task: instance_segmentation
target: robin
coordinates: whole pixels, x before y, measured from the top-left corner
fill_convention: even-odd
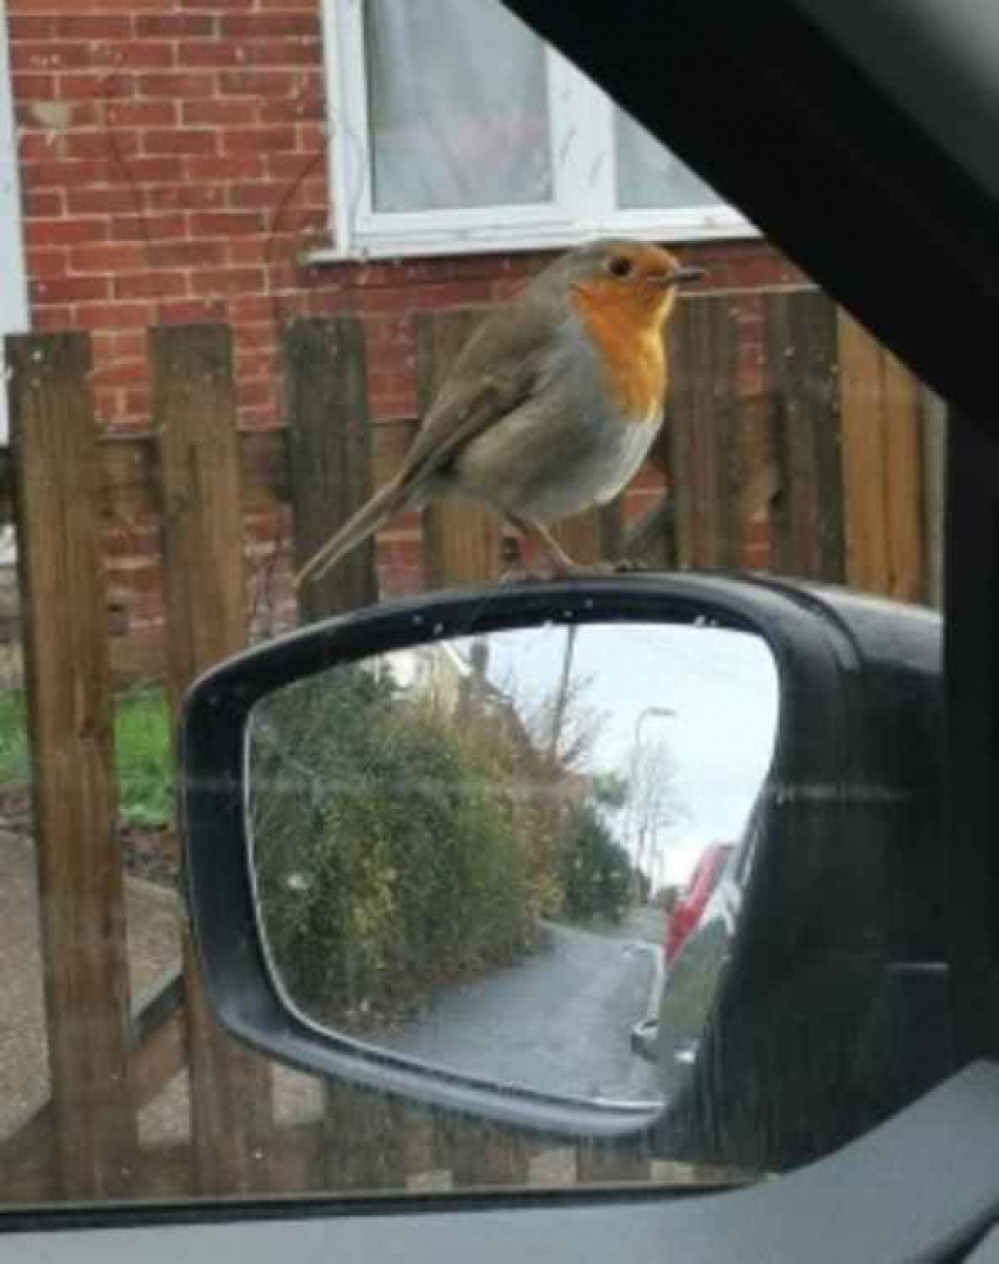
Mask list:
[[[457,357],[397,474],[346,522],[297,574],[296,585],[318,577],[393,515],[439,496],[458,495],[482,503],[543,549],[556,575],[571,574],[577,567],[546,529],[547,524],[612,500],[638,471],[662,423],[667,382],[663,329],[675,305],[679,285],[703,276],[702,269],[681,266],[674,256],[656,245],[625,239],[599,240],[568,252],[544,269],[523,290],[488,315]]]

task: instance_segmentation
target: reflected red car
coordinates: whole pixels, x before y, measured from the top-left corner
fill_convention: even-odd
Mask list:
[[[711,844],[703,851],[685,887],[679,895],[668,917],[665,950],[666,963],[670,965],[676,957],[690,933],[696,926],[734,848],[734,843],[720,842]]]

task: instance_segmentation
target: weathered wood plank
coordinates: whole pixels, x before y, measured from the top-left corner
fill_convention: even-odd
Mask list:
[[[494,580],[501,572],[502,527],[494,515],[472,504],[445,500],[428,506],[424,512],[424,552],[427,587],[438,588]],[[485,314],[485,309],[465,309],[421,314],[416,317],[418,403],[422,414],[426,413],[443,379],[458,353]]]
[[[843,496],[846,548],[846,580],[851,586],[905,600],[923,600],[926,590],[923,533],[923,491],[919,385],[905,367],[848,315],[839,313],[839,344],[842,435]]]
[[[366,364],[363,325],[354,317],[296,320],[283,334],[287,389],[291,484],[294,518],[296,570],[305,565],[337,529],[369,498],[372,490],[372,434],[368,417]],[[304,585],[299,593],[299,612],[303,621],[373,603],[378,599],[374,536],[356,547],[331,570]]]
[[[839,344],[845,558],[845,575],[848,585],[870,592],[885,592],[889,571],[889,560],[884,518],[888,471],[885,465],[882,368],[880,348],[862,327],[844,312],[839,312]]]
[[[941,398],[924,386],[921,392],[923,495],[923,529],[925,568],[926,572],[924,599],[938,609],[942,609],[944,592],[944,549],[946,442],[948,421],[946,404]]]
[[[889,351],[882,349],[883,369],[886,481],[887,498],[885,527],[888,537],[889,570],[885,595],[903,601],[922,601],[925,597],[925,581],[922,500],[923,483],[921,417],[918,383],[905,366]]]
[[[231,331],[219,326],[157,328],[150,332],[153,419],[158,436],[163,505],[164,587],[170,692],[175,709],[185,689],[197,674],[245,645],[242,526]],[[270,1080],[267,1062],[228,1041],[215,1022],[204,994],[193,948],[188,939],[184,948],[193,1137],[200,1191],[233,1193],[253,1190],[265,1184],[266,1165],[260,1162],[270,1130]]]
[[[680,567],[734,568],[740,564],[742,526],[740,517],[741,451],[738,428],[738,327],[731,298],[727,295],[707,295],[681,300],[669,330],[670,382],[666,405],[666,421],[675,509],[677,562]]]
[[[773,569],[779,573],[840,582],[845,572],[843,529],[843,484],[840,450],[839,393],[837,387],[838,336],[836,307],[822,292],[801,290],[763,296],[765,331],[771,382],[776,398],[779,461],[781,469],[780,490],[774,515]]]
[[[106,634],[106,599],[100,541],[99,494],[88,341],[78,334],[8,338],[9,396],[14,458],[19,575],[24,604],[24,638],[49,1054],[60,1193],[65,1198],[99,1198],[127,1192],[136,1145],[136,1125],[127,1071],[128,994],[122,876],[115,834],[115,785],[112,739],[112,693]]]

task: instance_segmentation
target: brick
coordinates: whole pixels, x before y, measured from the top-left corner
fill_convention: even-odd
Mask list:
[[[222,68],[240,67],[246,64],[248,57],[243,47],[229,42],[211,39],[205,40],[181,42],[178,48],[178,64],[183,67],[199,68],[203,67]]]
[[[122,299],[149,298],[173,298],[186,296],[189,292],[188,273],[181,271],[169,271],[155,269],[140,272],[120,274],[114,278],[112,292],[114,297]]]
[[[217,132],[208,128],[194,129],[171,128],[167,130],[151,129],[143,133],[142,144],[144,152],[151,155],[197,154],[201,155],[214,154],[218,148]]]
[[[133,130],[101,130],[99,131],[73,131],[59,137],[66,158],[73,159],[103,158],[113,161],[129,158],[137,154],[139,146],[139,134]]]
[[[178,240],[169,242],[157,242],[154,249],[156,262],[165,267],[216,267],[224,265],[227,260],[227,243],[220,240]]]
[[[278,418],[277,407],[268,405],[262,406],[254,406],[244,405],[240,410],[240,418],[241,426],[246,429],[265,429],[275,425]]]
[[[229,262],[234,265],[264,264],[269,266],[274,261],[273,240],[269,235],[263,235],[232,239],[226,243]]]
[[[57,217],[62,215],[64,211],[64,199],[61,190],[27,191],[23,197],[23,210],[26,218],[38,218]]]
[[[276,182],[263,181],[252,183],[235,183],[230,185],[229,193],[231,203],[234,208],[254,209],[252,208],[270,209],[279,206],[287,193],[286,189]]]
[[[220,20],[221,34],[228,38],[255,39],[279,37],[319,37],[320,29],[318,10],[300,2],[296,11],[269,13],[235,14],[223,15]]]
[[[136,35],[140,38],[148,38],[173,39],[195,37],[214,37],[218,32],[218,19],[214,14],[176,13],[137,15],[135,22]]]
[[[22,177],[28,188],[56,187],[66,189],[83,185],[106,184],[112,177],[112,164],[108,162],[78,161],[56,160],[26,164],[22,170]]]
[[[221,149],[224,154],[238,154],[257,153],[270,156],[281,151],[295,150],[297,146],[296,128],[289,126],[274,126],[272,127],[248,128],[223,134]]]
[[[43,249],[34,248],[27,251],[27,270],[30,277],[44,279],[65,274],[68,270],[68,254],[65,248]]]
[[[182,102],[182,117],[185,124],[193,126],[239,126],[252,127],[258,124],[259,105],[255,100],[240,98]]]
[[[308,93],[286,98],[267,99],[260,102],[258,110],[259,122],[263,124],[297,123],[309,120],[325,120],[327,108],[324,97],[314,93]]]
[[[91,61],[94,66],[120,67],[131,71],[148,70],[168,70],[177,65],[177,56],[173,45],[163,41],[132,40],[92,46]]]
[[[179,103],[172,100],[134,100],[118,102],[106,107],[107,123],[120,126],[157,127],[166,127],[176,124],[179,114]]]
[[[49,71],[56,72],[85,69],[92,64],[92,52],[88,44],[51,40],[37,41],[24,41],[13,44],[10,49],[10,64],[14,71]]]
[[[152,98],[166,98],[172,100],[188,100],[194,98],[210,98],[215,95],[217,88],[215,76],[209,73],[188,73],[156,73],[142,74],[136,77],[137,92],[143,97]]]
[[[187,228],[186,219],[182,211],[168,214],[141,214],[117,216],[110,221],[110,237],[116,241],[138,241],[155,243],[158,261],[160,252],[168,241],[186,236]]]
[[[271,352],[276,346],[277,334],[271,321],[256,323],[243,321],[235,331],[235,342],[237,355],[242,354],[258,355]]]
[[[138,418],[146,418],[150,411],[151,393],[150,388],[126,390],[123,394],[121,408],[125,414]],[[157,608],[159,605],[159,584],[156,588]]]
[[[98,14],[78,14],[61,14],[55,18],[55,30],[58,38],[72,40],[125,40],[133,35],[133,21],[128,15]]]
[[[147,382],[149,377],[149,369],[147,361],[143,358],[131,360],[119,360],[112,364],[97,364],[92,375],[92,380],[95,388],[105,389]]]
[[[267,155],[268,172],[273,178],[283,181],[292,181],[301,180],[322,169],[325,158],[324,147],[312,153],[293,152],[289,153],[272,153]]]
[[[252,180],[262,179],[266,173],[265,159],[258,155],[242,154],[240,155],[219,155],[210,157],[190,156],[184,159],[185,178],[192,182]]]
[[[246,95],[264,97],[284,97],[296,95],[301,89],[298,76],[292,73],[279,71],[251,70],[224,71],[219,75],[218,86],[223,95]]]
[[[13,98],[20,103],[28,101],[51,101],[56,96],[56,77],[51,74],[13,72],[11,77]]]
[[[187,184],[173,184],[151,187],[146,190],[147,205],[153,210],[207,210],[225,204],[225,187]]]
[[[299,38],[297,39],[279,39],[256,41],[248,41],[242,46],[248,63],[255,67],[309,67],[321,64],[322,52],[318,39]]]
[[[245,321],[273,321],[281,312],[281,306],[272,294],[234,295],[229,303],[229,319],[237,326]]]
[[[88,102],[117,99],[134,96],[136,91],[136,81],[134,76],[120,71],[95,73],[62,73],[57,75],[54,94],[57,99],[69,101],[80,100]]]
[[[276,402],[275,382],[271,381],[247,381],[237,377],[236,387],[237,401],[240,407],[273,407]]]
[[[73,271],[83,273],[101,273],[112,272],[119,273],[125,270],[148,267],[148,249],[144,243],[111,242],[78,245],[71,248],[70,263]]]
[[[115,358],[143,358],[146,353],[146,334],[141,331],[132,330],[123,332],[114,332],[109,335],[110,349],[110,355]]]
[[[265,275],[263,269],[243,267],[199,270],[191,274],[191,290],[194,295],[238,294],[242,295],[263,289],[265,284]]]
[[[70,215],[108,215],[118,213],[137,212],[139,193],[134,187],[119,186],[75,189],[71,188],[66,193],[67,210]]]
[[[39,246],[73,245],[88,242],[105,241],[109,234],[108,224],[105,220],[57,219],[35,219],[27,222],[24,226],[24,236],[26,244],[29,248]]]
[[[201,298],[197,299],[167,300],[160,305],[159,312],[161,322],[168,324],[180,324],[203,323],[213,321],[225,321],[227,317],[225,302],[219,298]]]
[[[11,42],[30,40],[40,41],[54,38],[56,27],[56,17],[50,14],[21,14],[8,12],[7,21],[8,35]]]
[[[72,307],[65,305],[51,305],[39,303],[32,312],[32,327],[35,332],[59,332],[77,328],[76,313]]]
[[[32,301],[40,303],[78,303],[104,300],[110,297],[111,281],[110,276],[88,276],[77,275],[48,278],[41,280],[32,280],[30,286]]]
[[[244,235],[264,232],[266,228],[265,216],[258,211],[223,211],[192,214],[190,225],[192,236]]]
[[[283,360],[274,349],[265,352],[257,350],[251,352],[239,351],[235,356],[234,363],[235,373],[238,379],[247,381],[257,378],[263,378],[271,382],[281,374],[283,367]]]
[[[255,0],[174,0],[179,8],[187,10],[234,11],[250,11],[254,6]]]
[[[296,127],[297,139],[297,145],[300,150],[310,153],[321,151],[328,145],[328,138],[325,123],[317,123],[305,120]]]

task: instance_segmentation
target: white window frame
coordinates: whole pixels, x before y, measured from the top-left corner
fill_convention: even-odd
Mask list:
[[[545,204],[412,212],[378,212],[373,208],[368,120],[368,89],[365,63],[362,0],[323,0],[325,63],[329,120],[333,247],[312,252],[315,261],[545,249],[569,246],[594,236],[611,234],[671,242],[759,236],[758,231],[733,207],[716,204],[695,208],[618,210],[613,203],[616,184],[612,106],[609,98],[556,51],[546,45],[551,140],[554,198]]]

